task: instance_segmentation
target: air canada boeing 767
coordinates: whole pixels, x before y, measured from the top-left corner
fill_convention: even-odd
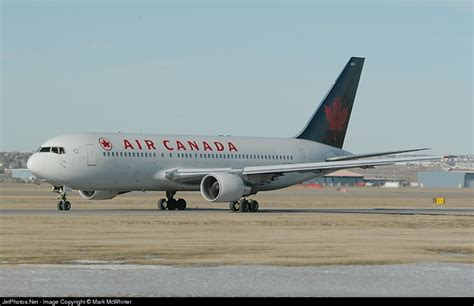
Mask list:
[[[174,197],[177,191],[200,191],[204,199],[210,202],[229,202],[231,211],[256,212],[260,207],[256,200],[245,199],[260,192],[281,189],[344,168],[364,168],[410,161],[432,160],[438,157],[393,158],[371,159],[371,157],[424,150],[417,149],[359,154],[354,154],[342,149],[355,97],[365,58],[351,57],[336,81],[300,133],[292,138],[276,138],[150,134],[106,133],[80,133],[57,136],[46,141],[28,160],[28,167],[35,176],[53,184],[53,190],[59,193],[58,210],[68,210],[72,207],[65,194],[75,188],[85,200],[106,200],[131,191],[166,191],[166,198],[158,200],[158,210],[182,210],[186,209],[186,200]]]

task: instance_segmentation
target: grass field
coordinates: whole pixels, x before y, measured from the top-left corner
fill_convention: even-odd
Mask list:
[[[0,209],[5,212],[9,210],[25,210],[25,214],[2,214],[0,220],[0,264],[106,262],[165,265],[280,265],[289,266],[404,263],[429,261],[474,263],[474,216],[424,215],[387,215],[296,213],[234,213],[204,209],[213,207],[228,208],[226,204],[210,204],[203,200],[199,193],[182,193],[178,195],[187,200],[190,211],[197,208],[199,212],[156,211],[156,203],[161,193],[136,193],[123,195],[109,201],[84,201],[76,193],[68,197],[74,206],[70,212],[56,212],[55,194],[49,192],[49,185],[17,184],[0,185]],[[403,188],[399,189],[367,188],[349,188],[344,192],[331,188],[318,189],[296,186],[284,190],[256,195],[261,208],[433,208],[432,197],[445,196],[447,208],[473,208],[473,192],[467,189],[448,189],[444,190]],[[28,214],[31,209],[40,210],[40,213]],[[122,210],[120,214],[110,213]]]

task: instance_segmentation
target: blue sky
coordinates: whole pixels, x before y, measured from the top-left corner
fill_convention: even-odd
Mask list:
[[[207,2],[195,1],[11,1],[1,0],[1,150],[32,151],[48,138],[64,133],[88,131],[160,133],[251,136],[292,137],[301,130],[349,58],[354,55],[367,58],[343,148],[355,152],[363,152],[422,147],[432,147],[431,154],[473,154],[473,91],[472,86],[473,10],[472,1],[260,1]]]

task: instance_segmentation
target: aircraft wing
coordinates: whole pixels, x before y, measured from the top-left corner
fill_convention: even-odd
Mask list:
[[[402,162],[418,161],[442,159],[439,157],[417,157],[415,158],[398,158],[376,159],[365,159],[342,161],[320,162],[306,163],[302,163],[282,165],[258,166],[244,167],[242,174],[244,175],[277,173],[300,172],[317,172],[323,170],[336,170],[348,168],[368,167],[386,165]]]
[[[184,181],[192,181],[200,179],[208,174],[219,172],[233,173],[242,176],[262,175],[266,174],[281,175],[285,173],[298,172],[313,172],[315,173],[332,171],[349,168],[361,168],[393,164],[403,162],[437,160],[441,159],[441,156],[428,156],[424,157],[402,158],[370,159],[364,159],[341,161],[319,162],[302,163],[278,165],[254,166],[244,167],[243,169],[221,168],[201,168],[191,169],[177,168],[166,171],[165,175],[169,180]]]

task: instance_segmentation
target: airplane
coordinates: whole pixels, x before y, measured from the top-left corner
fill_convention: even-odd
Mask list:
[[[28,160],[27,167],[37,177],[45,180],[54,186],[53,191],[59,193],[57,206],[58,210],[70,210],[71,204],[67,199],[67,193],[77,189],[81,197],[88,200],[106,200],[131,191],[165,191],[166,198],[160,198],[157,204],[159,210],[186,210],[186,200],[174,197],[178,191],[200,191],[204,199],[212,203],[228,202],[231,212],[257,212],[260,204],[255,200],[246,198],[260,192],[281,189],[345,168],[368,168],[402,162],[440,159],[440,157],[427,156],[404,158],[371,158],[381,156],[424,150],[428,148],[355,154],[342,149],[365,58],[352,56],[301,132],[292,138],[211,136],[120,133],[79,133],[57,136],[46,141]]]

